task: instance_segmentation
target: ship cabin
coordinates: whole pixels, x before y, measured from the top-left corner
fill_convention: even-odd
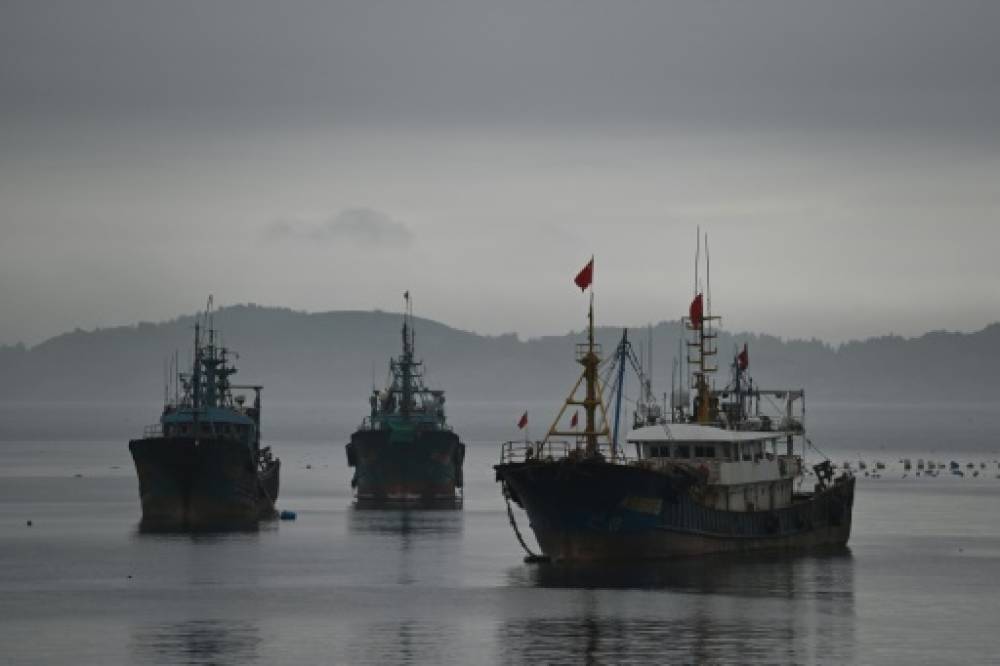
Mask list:
[[[634,446],[638,464],[667,472],[680,468],[684,472],[693,473],[703,480],[708,491],[702,494],[702,500],[712,508],[731,511],[766,511],[788,506],[792,503],[794,482],[801,472],[801,458],[788,451],[784,454],[778,454],[779,445],[789,442],[789,433],[778,431],[744,431],[691,423],[667,423],[636,428],[627,435],[627,442]]]
[[[188,406],[167,406],[160,420],[160,429],[164,437],[191,438],[235,439],[246,443],[251,447],[257,440],[257,428],[252,409],[240,406],[228,407],[205,407],[198,409]]]
[[[405,429],[428,430],[447,429],[444,405],[445,399],[443,391],[426,389],[421,384],[407,392],[392,386],[384,391],[374,390],[370,399],[371,413],[362,425],[363,428],[400,430]],[[405,401],[409,392],[409,403]]]

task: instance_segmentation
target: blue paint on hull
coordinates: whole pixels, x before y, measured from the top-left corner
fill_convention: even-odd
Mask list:
[[[826,490],[809,496],[798,496],[791,506],[779,510],[746,512],[718,510],[698,503],[691,492],[698,484],[694,477],[590,460],[579,461],[561,460],[502,464],[495,466],[498,479],[507,485],[514,500],[525,509],[543,554],[558,560],[653,559],[718,552],[847,544],[850,534],[855,479],[843,479]]]

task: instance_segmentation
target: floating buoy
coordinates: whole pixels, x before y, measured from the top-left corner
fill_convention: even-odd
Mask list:
[[[287,521],[294,521],[298,515],[294,511],[282,510],[279,515],[280,520]]]

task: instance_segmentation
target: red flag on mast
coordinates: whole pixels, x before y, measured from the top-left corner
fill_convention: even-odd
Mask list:
[[[746,342],[742,351],[738,354],[737,360],[738,366],[740,370],[747,370],[749,362],[748,353],[748,348]]]
[[[574,412],[571,420],[570,425],[571,427],[576,428],[578,425],[578,412]]]
[[[583,291],[592,284],[593,280],[594,264],[594,260],[593,256],[588,263],[577,275],[574,279],[574,283]]]
[[[704,312],[703,311],[703,295],[699,292],[692,302],[689,309],[689,316],[691,323],[694,328],[700,328],[702,324]]]
[[[516,425],[519,429],[523,429],[527,426],[528,422],[528,413],[526,410]]]

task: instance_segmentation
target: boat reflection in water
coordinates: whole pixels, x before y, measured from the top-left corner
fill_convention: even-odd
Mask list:
[[[437,537],[461,535],[464,527],[464,517],[462,513],[446,509],[436,510],[389,509],[384,507],[376,511],[370,511],[356,506],[349,513],[348,529],[352,534],[397,536],[418,538],[425,537],[432,539]]]
[[[354,557],[364,560],[368,571],[380,571],[383,578],[399,585],[426,584],[447,584],[454,572],[462,570],[462,536],[464,528],[464,513],[460,511],[429,511],[425,509],[406,509],[371,511],[356,509],[349,512],[348,531],[352,536],[364,538],[353,540],[365,545]]]
[[[848,663],[856,660],[853,565],[850,550],[844,549],[801,556],[737,557],[726,555],[671,562],[591,565],[547,564],[511,570],[510,583],[559,591],[561,596],[516,619],[509,619],[499,627],[498,643],[502,661],[513,663],[611,663],[625,655],[638,662],[738,662],[759,661]]]
[[[133,631],[131,644],[134,663],[237,664],[254,663],[260,659],[261,636],[257,623],[247,620],[221,620],[205,619],[139,626]]]

